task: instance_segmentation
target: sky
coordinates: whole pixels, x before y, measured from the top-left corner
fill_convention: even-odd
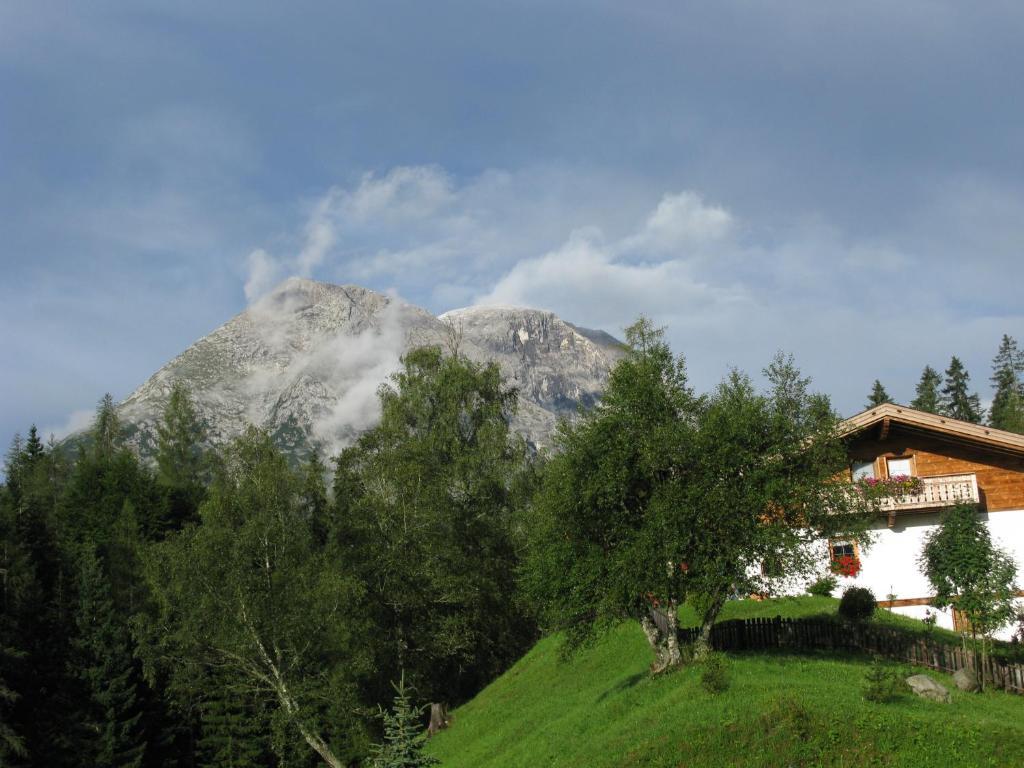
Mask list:
[[[866,2],[502,2],[96,2],[76,4],[7,0],[0,13],[0,440],[36,422],[45,433],[83,426],[105,391],[122,399],[166,362],[290,274],[390,291],[435,313],[470,304],[499,303],[550,309],[571,322],[617,334],[642,312],[663,326],[698,390],[709,390],[734,366],[756,375],[778,349],[787,351],[845,415],[861,410],[876,377],[899,402],[908,402],[924,364],[943,370],[954,353],[963,359],[984,402],[992,396],[987,376],[1002,333],[1024,340],[1024,45],[1024,6],[1018,3]]]

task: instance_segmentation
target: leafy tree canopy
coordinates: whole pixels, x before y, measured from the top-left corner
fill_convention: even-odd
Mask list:
[[[147,582],[156,602],[156,618],[139,617],[148,659],[188,685],[201,674],[196,667],[216,668],[239,689],[270,700],[291,738],[305,742],[325,763],[336,768],[344,764],[344,754],[361,732],[355,721],[355,678],[366,671],[364,623],[362,619],[362,586],[344,572],[334,551],[319,544],[314,531],[323,522],[312,520],[302,502],[302,483],[265,433],[252,429],[232,446],[200,512],[201,525],[189,525],[149,549],[146,566]]]
[[[815,570],[819,555],[812,542],[831,535],[863,536],[871,518],[871,503],[853,493],[841,478],[846,467],[846,448],[836,432],[837,419],[826,398],[812,394],[790,358],[779,355],[765,371],[769,390],[759,394],[745,375],[733,371],[712,394],[698,398],[687,387],[683,359],[674,357],[661,332],[643,318],[627,331],[629,354],[613,369],[601,407],[560,429],[560,452],[550,461],[535,508],[526,581],[535,598],[545,606],[547,623],[570,628],[570,643],[581,643],[600,624],[630,616],[641,621],[663,665],[677,662],[672,633],[656,632],[647,619],[653,603],[673,621],[677,606],[689,598],[698,606],[704,621],[704,641],[727,595],[736,589],[768,591],[774,582],[760,574],[764,561],[793,578]]]
[[[533,638],[532,625],[516,595],[516,524],[529,493],[529,467],[524,443],[510,435],[508,421],[516,405],[516,393],[504,387],[496,365],[483,366],[432,346],[408,352],[401,369],[381,391],[382,421],[338,457],[334,489],[336,526],[333,535],[343,549],[345,564],[366,583],[377,627],[378,678],[373,698],[381,700],[402,671],[422,695],[443,702],[454,702],[471,695],[518,657]],[[307,494],[313,505],[323,492],[307,482]]]

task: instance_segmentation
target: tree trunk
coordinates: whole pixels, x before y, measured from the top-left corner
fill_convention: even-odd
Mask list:
[[[430,722],[428,728],[428,735],[432,737],[442,730],[447,728],[450,723],[450,719],[448,715],[448,707],[446,703],[431,703]]]
[[[702,618],[701,630],[694,644],[694,660],[699,661],[706,660],[712,650],[710,636],[714,624],[724,604],[726,593],[723,592],[713,598]]]
[[[681,664],[681,654],[678,641],[677,608],[673,603],[663,614],[666,618],[669,632],[664,634],[656,622],[649,616],[642,617],[640,623],[645,635],[655,654],[655,660],[651,665],[650,670],[654,675]]]
[[[678,608],[674,600],[665,612],[668,623],[669,630],[665,639],[666,651],[666,658],[667,666],[671,667],[678,666],[681,662],[682,658],[679,645],[678,636],[678,625],[677,614]]]

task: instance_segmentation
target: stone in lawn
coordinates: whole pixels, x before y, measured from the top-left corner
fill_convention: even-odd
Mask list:
[[[950,693],[946,688],[926,675],[922,674],[918,674],[907,678],[906,681],[915,694],[924,698],[943,703],[949,703],[950,699]]]
[[[980,691],[980,684],[977,674],[973,671],[967,668],[963,668],[954,673],[953,679],[958,689],[968,692],[976,692]]]

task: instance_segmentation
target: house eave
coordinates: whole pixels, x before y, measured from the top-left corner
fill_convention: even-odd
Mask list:
[[[897,404],[885,403],[865,410],[844,420],[840,425],[840,434],[847,437],[853,437],[877,425],[888,435],[890,429],[897,426],[906,431],[920,433],[958,443],[966,443],[1003,453],[1024,457],[1024,435],[921,411]]]

